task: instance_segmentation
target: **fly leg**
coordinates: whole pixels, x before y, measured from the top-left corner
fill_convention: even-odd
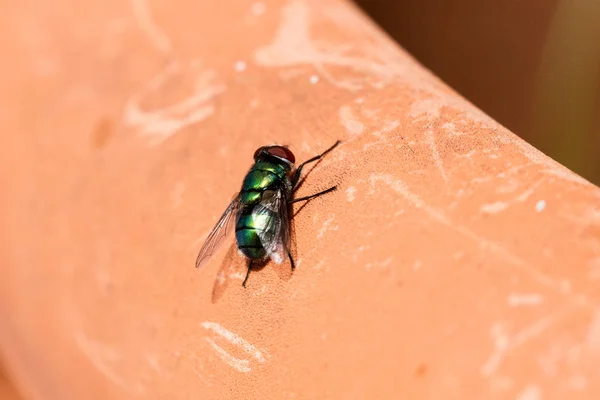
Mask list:
[[[295,270],[295,263],[291,254],[291,253],[289,249],[287,250],[289,259],[291,264],[291,269],[294,270]]]
[[[330,188],[312,195],[302,197],[291,200],[289,203],[290,204],[297,202],[309,200],[316,197],[323,195],[332,191],[336,190],[337,186],[334,186]]]
[[[313,157],[306,161],[300,164],[296,170],[291,180],[292,186],[295,189],[293,190],[297,189],[297,185],[303,168],[306,164],[316,161],[320,159],[336,147],[340,142],[340,140],[337,140],[334,145],[329,148],[322,153],[318,155]]]
[[[248,265],[247,273],[244,280],[242,284],[244,288],[246,287],[246,283],[249,277],[250,272],[252,267],[253,261],[254,260],[250,259]]]

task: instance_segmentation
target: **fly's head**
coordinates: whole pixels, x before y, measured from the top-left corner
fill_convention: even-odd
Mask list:
[[[254,154],[254,161],[269,161],[284,165],[291,170],[293,168],[295,161],[295,157],[293,153],[285,146],[279,145],[271,145],[267,146],[263,146],[257,149]]]

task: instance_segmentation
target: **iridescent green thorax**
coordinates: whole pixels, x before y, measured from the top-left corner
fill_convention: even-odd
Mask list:
[[[278,216],[274,213],[264,213],[260,215],[253,214],[254,208],[260,203],[263,193],[267,190],[290,190],[291,186],[288,174],[290,173],[291,166],[283,162],[272,162],[268,160],[258,160],[252,167],[244,179],[240,193],[242,208],[236,224],[236,240],[240,251],[247,257],[251,259],[261,259],[267,255],[262,245],[259,237],[257,231],[265,230],[271,219]]]
[[[257,231],[265,230],[271,218],[277,218],[274,212],[270,216],[268,212],[260,215],[261,216],[251,213],[260,202],[263,194],[267,190],[289,190],[291,185],[289,175],[291,169],[290,165],[283,162],[272,162],[268,160],[258,160],[252,167],[244,179],[240,193],[240,199],[242,204],[242,208],[238,219],[235,226],[235,237],[240,251],[247,257],[254,260],[263,258],[267,255],[258,236]]]
[[[257,204],[260,200],[263,192],[269,189],[276,189],[289,184],[289,180],[288,175],[290,171],[290,166],[282,163],[277,163],[266,161],[257,161],[252,167],[244,179],[242,186],[240,195],[242,204],[247,205]]]

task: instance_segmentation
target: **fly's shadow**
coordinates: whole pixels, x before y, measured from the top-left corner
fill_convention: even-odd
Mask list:
[[[242,283],[248,271],[248,260],[244,256],[240,254],[235,241],[229,248],[222,262],[214,282],[211,299],[213,303],[217,303],[222,297],[230,285],[237,285],[242,286]],[[249,278],[247,285],[251,285],[253,275],[270,264],[275,270],[280,279],[286,281],[290,280],[294,272],[291,268],[290,260],[287,260],[281,264],[276,264],[268,258],[263,260],[253,260]],[[294,259],[296,254],[294,242],[295,236],[294,231],[293,218],[290,221],[290,229],[292,237],[292,243],[290,251]]]
[[[245,260],[238,255],[236,244],[232,244],[224,257],[214,282],[212,293],[212,302],[215,303],[223,296],[232,279],[238,275],[236,274],[241,274],[243,280]]]

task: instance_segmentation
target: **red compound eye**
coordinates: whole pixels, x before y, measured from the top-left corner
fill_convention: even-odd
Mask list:
[[[263,147],[261,147],[257,149],[254,154],[253,158],[256,159],[257,159],[257,158],[262,150],[265,148]]]
[[[293,164],[295,163],[295,157],[293,153],[288,149],[284,147],[280,146],[275,146],[267,149],[267,152],[272,155],[286,160]]]

